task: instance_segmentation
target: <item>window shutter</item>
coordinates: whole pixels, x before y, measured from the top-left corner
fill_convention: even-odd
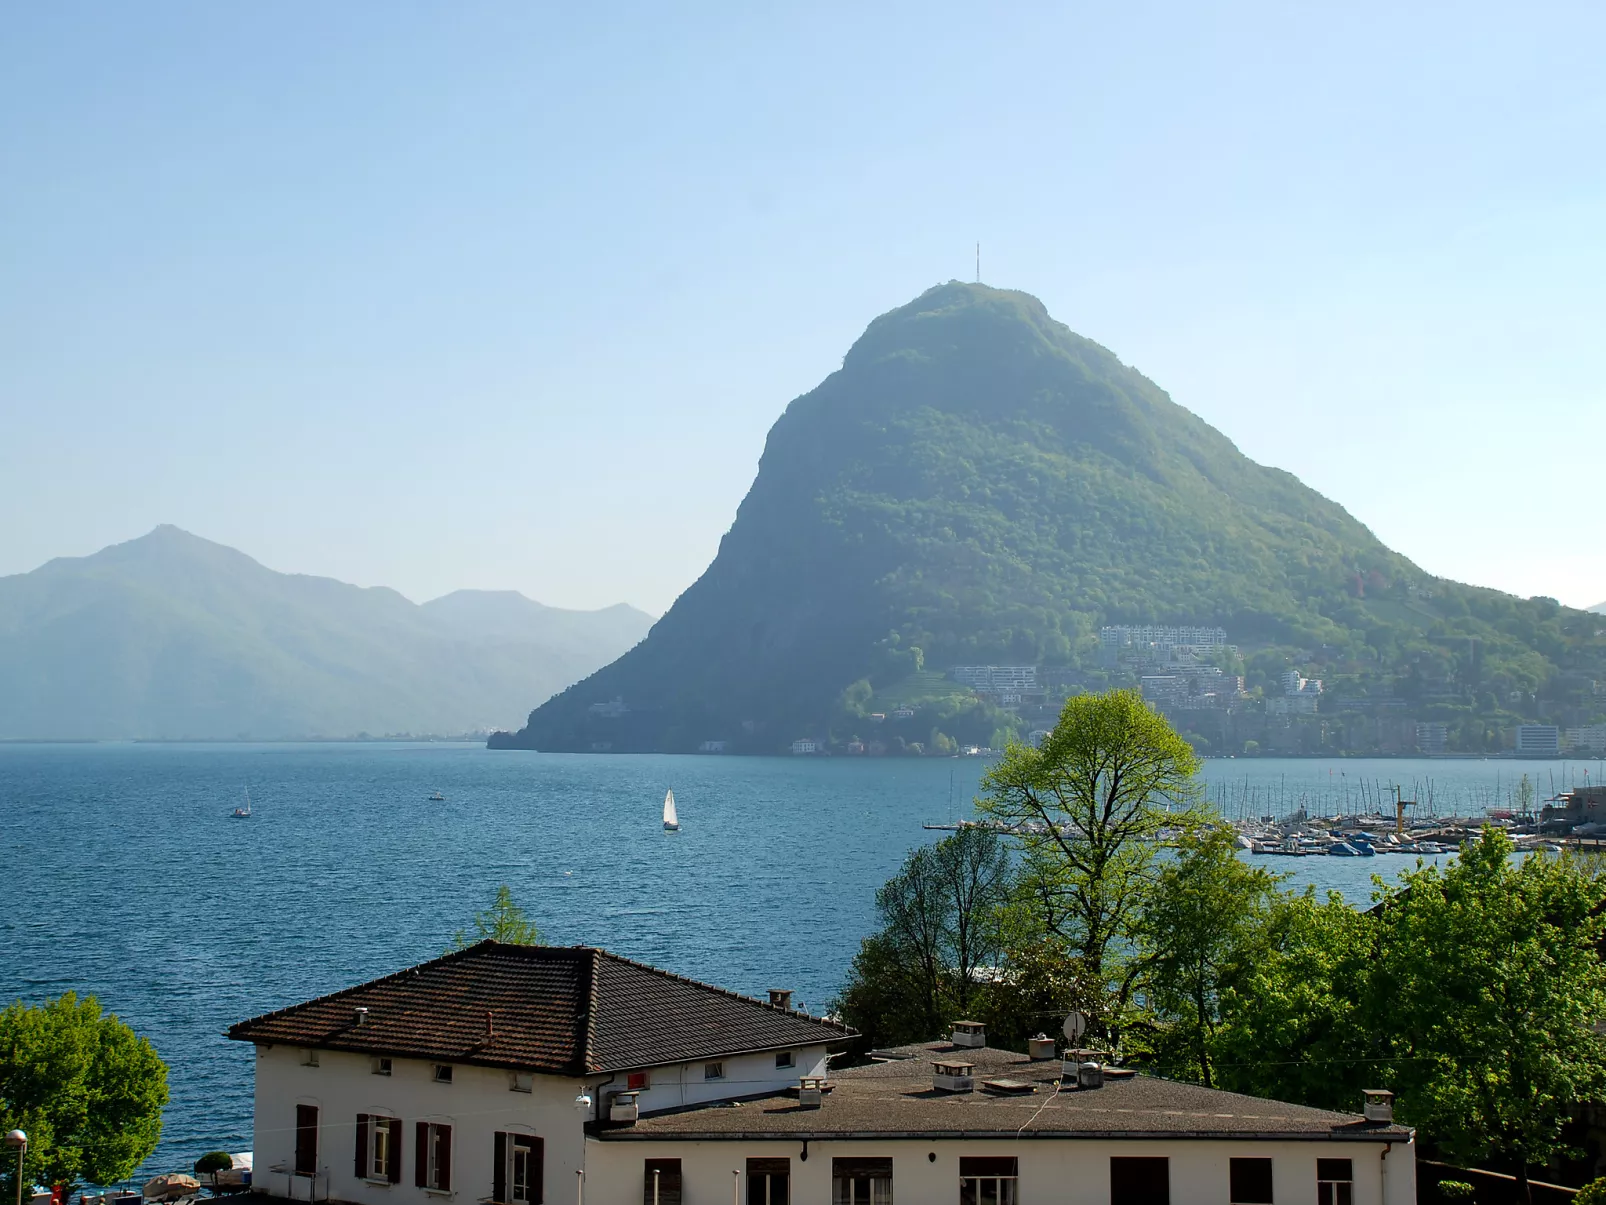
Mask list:
[[[402,1124],[399,1118],[391,1118],[386,1123],[390,1140],[387,1164],[387,1178],[393,1184],[401,1183],[402,1174]]]
[[[426,1186],[428,1170],[428,1150],[429,1128],[427,1123],[421,1121],[416,1123],[415,1138],[415,1179],[417,1187],[422,1188]]]
[[[535,1136],[533,1143],[532,1194],[531,1198],[534,1205],[543,1205],[544,1199],[544,1139]]]
[[[507,1157],[508,1137],[505,1132],[496,1132],[494,1136],[493,1149],[493,1201],[501,1203],[507,1201]]]
[[[437,1127],[439,1134],[439,1147],[437,1155],[438,1190],[448,1193],[451,1189],[451,1148],[452,1126],[442,1125]]]
[[[355,1159],[355,1175],[358,1180],[366,1179],[372,1174],[369,1165],[369,1128],[370,1118],[368,1114],[358,1113],[356,1120]]]

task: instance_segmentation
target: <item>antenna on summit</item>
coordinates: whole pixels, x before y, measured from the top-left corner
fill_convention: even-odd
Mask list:
[[[980,247],[979,242],[976,245],[976,283],[980,284]]]

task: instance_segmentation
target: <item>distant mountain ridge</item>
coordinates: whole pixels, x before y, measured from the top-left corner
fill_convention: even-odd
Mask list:
[[[1244,652],[1249,686],[1279,693],[1285,669],[1322,677],[1371,722],[1371,739],[1412,716],[1445,719],[1478,750],[1523,715],[1590,711],[1589,681],[1606,675],[1606,644],[1582,612],[1434,578],[1385,545],[1353,516],[1285,471],[1252,462],[1232,442],[1105,348],[1068,330],[1029,294],[951,281],[872,321],[830,377],[788,406],[770,431],[756,477],[711,565],[629,654],[533,710],[523,730],[495,735],[494,746],[551,750],[686,751],[709,745],[735,752],[778,753],[803,736],[846,751],[888,741],[987,743],[1026,721],[941,682],[951,666],[1033,664],[1078,685],[1137,684],[1101,668],[1097,633],[1102,624],[1220,625]],[[947,691],[970,698],[925,707],[919,720],[890,724],[895,707]]]
[[[394,590],[272,571],[236,550],[164,524],[144,536],[82,558],[58,558],[29,573],[0,577],[0,739],[270,739],[392,733],[460,733],[493,727],[526,708],[530,697],[559,691],[637,643],[651,626],[652,618],[623,604],[592,613],[548,608],[513,592],[459,591],[417,606]]]

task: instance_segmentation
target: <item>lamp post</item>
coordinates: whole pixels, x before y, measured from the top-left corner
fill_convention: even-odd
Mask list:
[[[14,1147],[17,1151],[17,1205],[22,1205],[23,1197],[23,1179],[24,1157],[27,1149],[28,1141],[26,1133],[19,1129],[13,1129],[6,1134],[5,1140],[8,1146]]]

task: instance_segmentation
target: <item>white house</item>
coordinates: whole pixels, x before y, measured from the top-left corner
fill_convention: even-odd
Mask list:
[[[1405,1205],[1416,1200],[1413,1132],[1392,1122],[1383,1093],[1364,1116],[1327,1112],[1120,1072],[1063,1077],[1062,1062],[988,1048],[974,1026],[960,1040],[880,1052],[874,1065],[827,1073],[827,1050],[853,1036],[849,1028],[793,1010],[786,991],[761,1002],[591,949],[508,946],[487,942],[382,979],[238,1024],[229,1036],[256,1044],[255,1188],[271,1197],[384,1205],[523,1205],[614,1202],[631,1205],[880,1205],[943,1202],[982,1205],[1317,1202],[1321,1205]]]

